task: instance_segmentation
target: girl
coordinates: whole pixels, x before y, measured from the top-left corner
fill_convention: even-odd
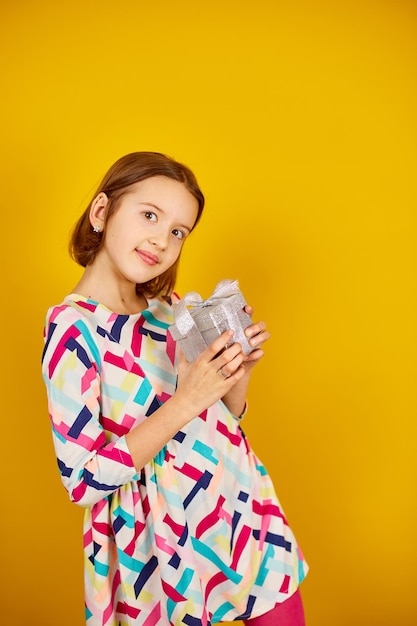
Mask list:
[[[225,332],[191,364],[187,362],[169,333],[173,289],[182,246],[201,216],[205,200],[194,176],[187,167],[160,153],[138,152],[120,158],[106,174],[93,199],[75,227],[70,245],[73,258],[85,268],[80,281],[62,303],[47,311],[43,374],[47,389],[52,430],[62,480],[72,501],[86,508],[84,529],[86,621],[89,626],[209,625],[239,618],[252,626],[303,626],[304,620],[298,586],[308,569],[281,509],[268,474],[251,449],[239,423],[245,411],[245,398],[252,369],[263,355],[261,345],[270,337],[262,321],[245,330],[255,350],[245,358],[237,341],[225,350],[233,331]]]

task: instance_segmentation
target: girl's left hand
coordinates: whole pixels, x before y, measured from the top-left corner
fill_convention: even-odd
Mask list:
[[[270,333],[266,330],[266,326],[265,322],[261,321],[251,325],[245,329],[245,336],[249,339],[249,343],[254,349],[249,355],[245,356],[244,361],[245,369],[250,369],[261,359],[264,354],[263,348],[262,350],[261,345],[270,338]],[[252,306],[246,305],[244,309],[251,317],[254,313]]]
[[[259,361],[263,357],[264,352],[261,346],[269,339],[270,335],[266,328],[265,322],[261,321],[248,326],[245,330],[245,334],[254,350],[247,357],[242,354],[243,358],[242,363],[245,373],[228,391],[222,398],[223,401],[231,413],[236,416],[242,416],[246,403],[247,391],[251,376],[252,369]],[[244,309],[251,317],[254,309],[247,304]]]

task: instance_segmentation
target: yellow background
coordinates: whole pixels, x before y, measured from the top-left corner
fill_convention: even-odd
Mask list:
[[[416,178],[416,3],[404,0],[296,1],[249,0],[70,1],[13,1],[1,7],[1,133],[2,376],[1,621],[9,626],[83,626],[81,510],[68,502],[55,466],[40,368],[44,311],[71,290],[81,271],[66,256],[68,232],[105,170],[120,156],[133,150],[161,150],[191,165],[208,197],[205,216],[186,246],[177,290],[197,289],[206,297],[221,278],[238,278],[245,296],[273,333],[265,357],[254,376],[245,431],[273,477],[281,500],[312,569],[302,588],[309,626],[411,626],[417,624],[416,561]]]

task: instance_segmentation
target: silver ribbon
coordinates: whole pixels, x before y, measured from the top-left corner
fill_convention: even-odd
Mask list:
[[[175,340],[179,341],[188,361],[193,361],[216,337],[229,328],[233,329],[235,333],[230,343],[237,341],[242,345],[242,349],[245,354],[249,354],[253,349],[249,344],[244,332],[245,328],[253,322],[250,317],[244,310],[246,302],[239,288],[237,280],[224,280],[219,282],[211,296],[206,301],[196,292],[189,292],[178,302],[173,305],[174,323],[170,328],[171,335]]]

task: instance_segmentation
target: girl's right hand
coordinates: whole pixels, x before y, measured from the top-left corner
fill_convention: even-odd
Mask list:
[[[233,336],[233,331],[229,330],[223,333],[207,348],[201,353],[193,363],[188,363],[181,349],[178,368],[178,384],[175,396],[186,401],[190,412],[190,420],[222,398],[236,383],[244,375],[245,370],[242,364],[245,356],[242,351],[240,343],[235,342],[230,347],[224,348]]]

